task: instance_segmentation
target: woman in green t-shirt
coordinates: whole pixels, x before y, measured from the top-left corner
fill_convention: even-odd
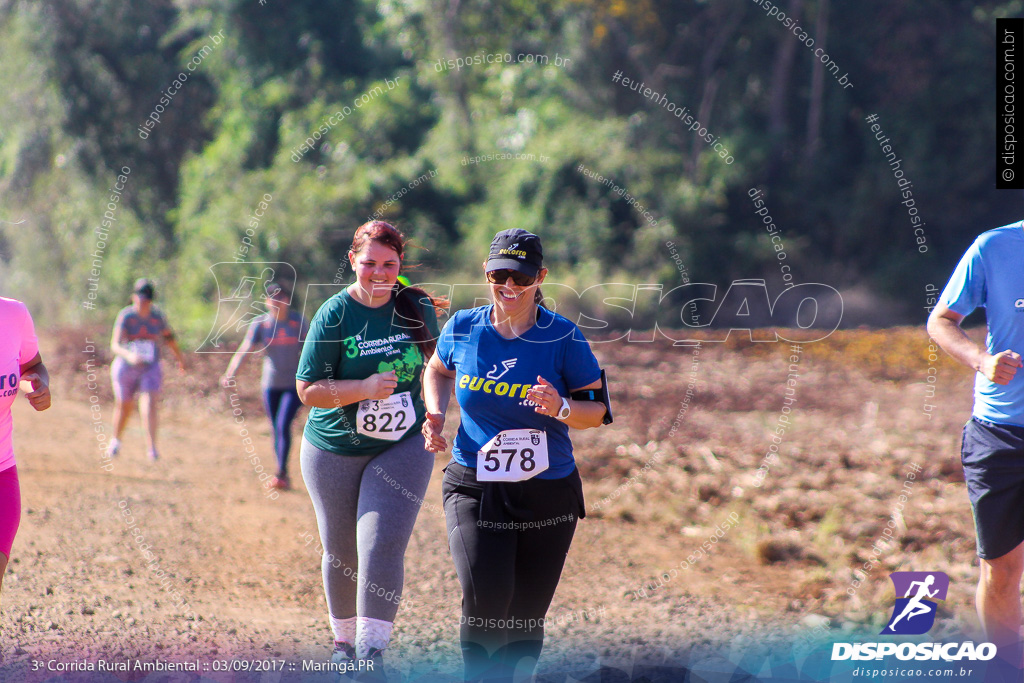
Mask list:
[[[357,280],[323,304],[311,322],[296,375],[296,388],[302,402],[311,408],[302,439],[300,460],[303,477],[314,507],[323,548],[322,573],[335,644],[333,662],[383,678],[381,653],[387,646],[403,588],[405,550],[431,474],[434,458],[418,437],[425,415],[421,392],[421,370],[433,352],[438,331],[434,302],[424,291],[398,283],[405,245],[404,235],[385,221],[371,221],[357,228],[348,256]]]

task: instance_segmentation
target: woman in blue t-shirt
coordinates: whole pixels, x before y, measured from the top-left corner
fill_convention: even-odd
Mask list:
[[[602,372],[586,340],[574,323],[540,306],[539,286],[546,275],[539,236],[517,228],[497,233],[484,266],[493,304],[457,312],[446,325],[424,373],[424,400],[428,416],[422,428],[428,451],[443,452],[449,444],[442,434],[447,406],[453,389],[462,413],[442,488],[450,549],[463,590],[461,637],[466,681],[510,677],[520,664],[520,673],[531,674],[542,649],[545,613],[550,605],[575,531],[577,517],[585,516],[581,479],[575,465],[568,429],[597,427],[607,420],[602,390]],[[586,394],[588,400],[569,398]]]
[[[244,339],[230,361],[227,369],[221,380],[222,385],[229,388],[235,386],[235,374],[249,351],[264,350],[261,384],[265,409],[271,424],[278,467],[276,475],[267,484],[272,488],[287,490],[291,487],[287,467],[291,443],[291,425],[301,405],[295,386],[295,378],[308,325],[300,313],[291,309],[289,303],[292,294],[278,283],[270,283],[266,288],[265,305],[269,313],[257,317],[252,321]]]

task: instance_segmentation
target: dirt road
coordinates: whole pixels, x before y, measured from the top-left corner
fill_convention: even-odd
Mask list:
[[[948,632],[973,627],[973,529],[957,461],[959,429],[970,410],[970,375],[940,359],[935,409],[921,408],[928,363],[920,330],[836,333],[831,340],[802,346],[791,411],[782,411],[793,352],[787,344],[713,344],[699,350],[662,344],[594,344],[615,385],[616,423],[574,438],[589,501],[552,607],[540,672],[592,667],[600,660],[691,661],[706,647],[736,648],[766,632],[816,634],[882,621],[893,604],[888,572],[896,568],[946,571],[954,581],[939,625]],[[226,394],[215,385],[224,359],[196,356],[188,377],[169,376],[162,420],[160,461],[147,462],[137,419],[132,422],[119,457],[105,467],[97,446],[96,415],[108,434],[112,400],[102,350],[95,353],[97,389],[92,392],[83,338],[77,331],[61,335],[44,351],[55,376],[53,409],[36,414],[20,399],[13,415],[24,512],[4,588],[0,643],[4,679],[38,681],[62,674],[52,668],[82,661],[280,659],[321,661],[329,656],[331,640],[318,566],[315,518],[294,457],[295,490],[269,499],[244,451],[242,428],[254,437],[262,463],[273,463],[269,431],[258,402],[257,363],[250,362],[238,380],[244,424],[234,421]],[[399,611],[388,666],[394,674],[433,669],[437,680],[452,680],[461,667],[457,645],[459,588],[447,549],[439,492],[444,457],[440,456],[407,553],[405,599]],[[912,470],[911,495],[899,515],[898,532],[874,570],[854,587],[854,570],[868,559]],[[775,459],[765,459],[779,424],[787,425]],[[230,674],[208,674],[214,680],[233,680]]]

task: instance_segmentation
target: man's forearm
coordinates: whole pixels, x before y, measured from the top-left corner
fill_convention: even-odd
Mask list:
[[[971,368],[976,371],[981,371],[983,360],[987,352],[969,338],[958,324],[948,318],[933,315],[928,321],[927,330],[936,343],[953,358],[962,364]]]
[[[34,373],[38,375],[42,384],[49,386],[50,382],[48,371],[41,359],[40,361],[31,366],[24,369],[20,374],[23,376],[27,374]]]

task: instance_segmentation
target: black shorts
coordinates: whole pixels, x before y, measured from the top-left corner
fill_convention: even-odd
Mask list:
[[[964,426],[961,456],[967,487],[975,522],[978,557],[988,560],[996,559],[1010,552],[1024,540],[1024,427],[1014,425],[996,424],[973,418]]]

